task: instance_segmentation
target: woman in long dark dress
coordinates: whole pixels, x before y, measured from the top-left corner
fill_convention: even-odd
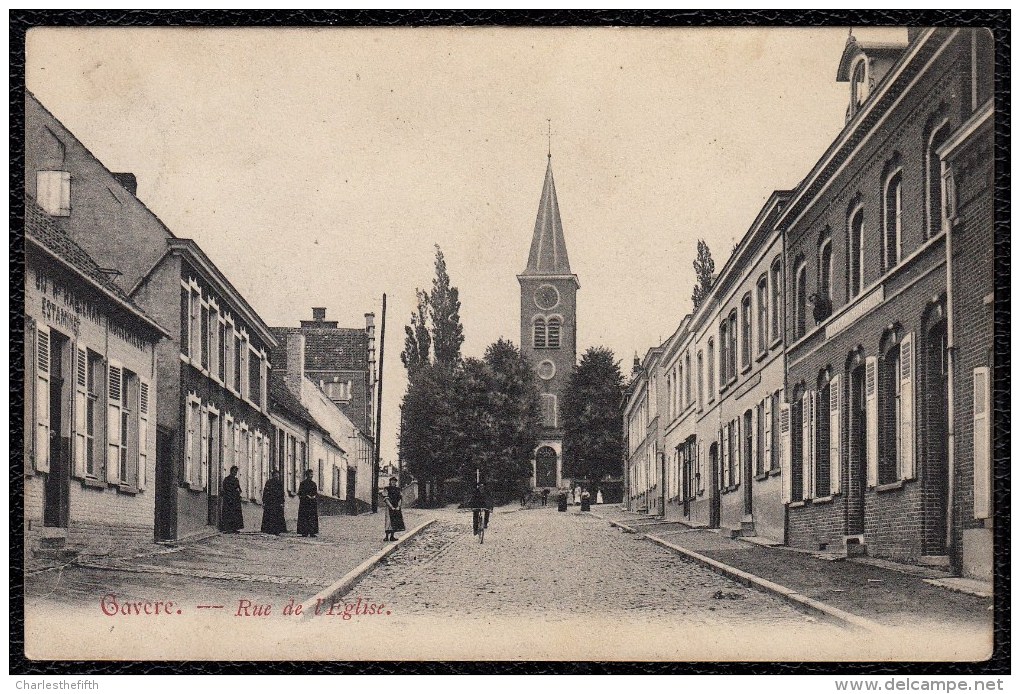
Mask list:
[[[304,478],[300,484],[298,491],[299,503],[297,530],[301,535],[315,537],[319,531],[317,508],[317,486],[312,479],[312,469],[304,471]]]
[[[241,506],[241,489],[237,475],[239,468],[236,466],[232,466],[228,475],[222,482],[221,493],[221,508],[219,528],[222,532],[231,533],[236,533],[243,528],[243,518]]]
[[[262,533],[277,535],[287,532],[286,523],[284,515],[284,489],[279,470],[274,469],[270,478],[266,483],[263,494],[263,515],[261,529]]]
[[[382,491],[386,505],[385,528],[385,534],[384,541],[396,540],[394,532],[406,530],[402,514],[402,493],[398,485],[398,481],[396,477],[391,477],[389,481],[389,485]]]

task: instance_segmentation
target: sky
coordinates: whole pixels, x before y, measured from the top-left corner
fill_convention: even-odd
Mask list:
[[[139,197],[177,236],[194,239],[270,326],[295,326],[318,305],[343,326],[362,327],[366,311],[381,317],[381,295],[387,296],[381,457],[396,461],[399,403],[407,384],[399,356],[418,287],[431,287],[435,243],[444,250],[452,283],[460,289],[465,356],[481,356],[487,345],[503,336],[519,343],[519,287],[515,276],[525,268],[550,146],[561,215],[572,271],[579,276],[577,347],[609,346],[627,374],[634,357],[669,337],[690,308],[696,242],[704,238],[719,269],[773,190],[794,188],[843,128],[849,86],[834,81],[848,28],[802,29],[558,29],[351,29],[35,28],[27,36],[26,87],[111,170],[136,173]],[[857,38],[905,39],[905,30],[854,29]]]

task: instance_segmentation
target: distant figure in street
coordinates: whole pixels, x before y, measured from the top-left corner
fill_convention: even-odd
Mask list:
[[[581,497],[582,491],[580,486],[575,486],[573,493],[573,505],[577,505],[581,503]]]
[[[223,533],[238,533],[243,527],[243,519],[241,505],[241,489],[237,475],[239,469],[236,465],[231,467],[228,476],[223,480],[221,490],[221,508],[219,528]]]
[[[284,489],[279,470],[274,468],[271,474],[271,478],[266,482],[263,493],[263,515],[261,527],[261,532],[268,534],[277,535],[287,532],[286,523],[284,515]]]
[[[298,491],[299,503],[297,530],[303,537],[316,537],[319,531],[317,508],[317,486],[312,479],[312,469],[307,469],[304,473],[304,478],[300,484]]]
[[[569,494],[568,491],[561,490],[558,495],[558,512],[566,512],[568,504],[568,498]]]
[[[596,498],[596,504],[599,505],[604,503],[603,498],[603,496],[600,488],[597,489]]]
[[[478,483],[468,502],[468,507],[473,509],[473,521],[474,535],[478,535],[479,531],[483,528],[487,528],[489,520],[490,513],[493,507],[492,503],[484,489],[484,484]]]
[[[402,494],[396,477],[390,477],[388,486],[382,492],[386,506],[385,523],[385,534],[384,541],[389,541],[396,540],[395,532],[402,531],[406,529],[402,513]]]
[[[546,506],[550,492],[549,488],[543,488],[541,494],[542,506]]]

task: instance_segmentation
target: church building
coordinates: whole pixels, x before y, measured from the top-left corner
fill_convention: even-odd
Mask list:
[[[580,287],[577,276],[571,272],[560,216],[551,165],[550,154],[526,270],[517,276],[521,290],[521,351],[537,371],[542,402],[543,428],[533,461],[533,487],[538,488],[556,488],[563,485],[563,432],[560,408],[569,377],[576,363],[576,292]]]

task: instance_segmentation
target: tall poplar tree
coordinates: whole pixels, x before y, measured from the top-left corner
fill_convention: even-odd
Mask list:
[[[432,342],[436,363],[452,367],[461,360],[460,348],[464,340],[463,328],[459,314],[460,306],[458,287],[452,286],[447,269],[444,254],[437,244],[435,266],[436,272],[428,304],[432,333]]]
[[[696,311],[710,292],[715,280],[715,264],[708,246],[704,239],[699,239],[697,246],[697,256],[693,263],[696,276],[696,283],[693,289],[692,296],[693,307]]]
[[[620,414],[624,381],[619,364],[610,348],[592,347],[586,351],[570,376],[564,395],[562,414],[564,430],[564,474],[570,477],[597,482],[607,476],[618,476],[622,474],[623,457],[622,428]]]

